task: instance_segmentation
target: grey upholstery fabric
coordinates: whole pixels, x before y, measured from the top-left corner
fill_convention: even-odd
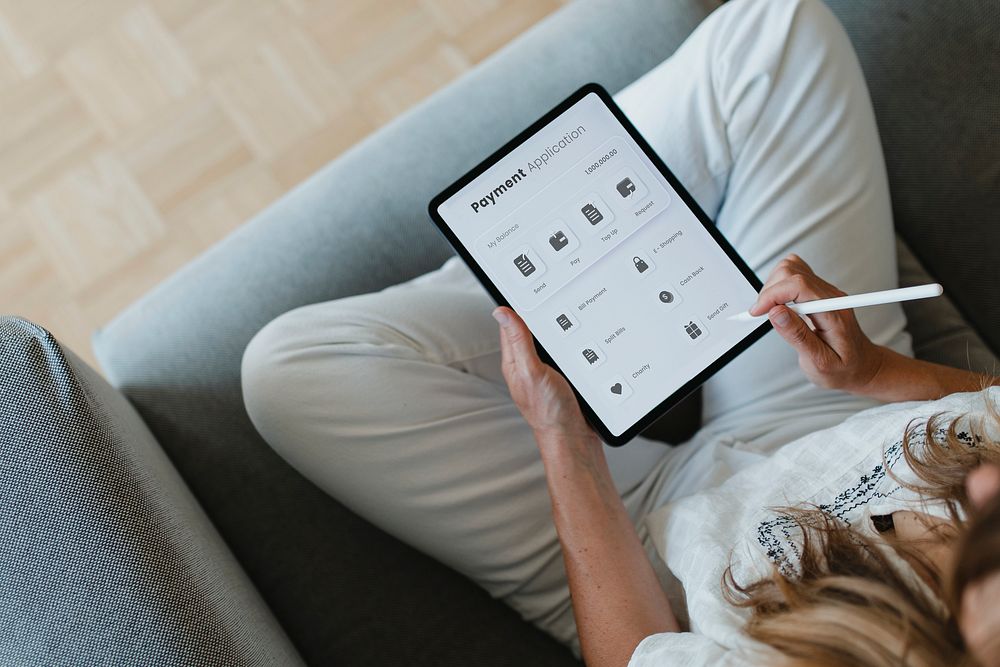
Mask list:
[[[1000,375],[1000,361],[979,335],[958,311],[947,292],[942,298],[905,302],[903,306],[907,319],[907,329],[913,338],[915,356],[929,361],[989,374]],[[901,287],[935,282],[904,241],[897,235],[897,256]]]
[[[615,92],[665,58],[717,2],[710,0],[581,0],[570,5],[464,77],[338,159],[215,248],[127,310],[94,338],[98,355],[111,380],[128,395],[179,468],[307,660],[314,663],[371,664],[403,659],[409,664],[558,664],[571,662],[568,655],[462,579],[360,521],[287,468],[259,439],[243,411],[238,378],[240,354],[249,338],[270,319],[297,306],[381,288],[436,267],[451,253],[428,222],[424,207],[432,195],[584,81],[596,80]],[[924,241],[925,222],[963,217],[951,230],[994,237],[994,243],[973,249],[975,266],[988,261],[995,244],[996,187],[983,152],[966,172],[957,150],[993,145],[998,135],[982,117],[983,104],[996,105],[995,88],[984,87],[983,67],[995,66],[997,48],[971,63],[972,53],[999,31],[985,9],[988,0],[939,3],[934,0],[830,0],[861,51],[882,127],[897,213],[920,257],[935,256],[931,267],[952,294],[961,294],[971,280],[950,251],[940,257],[942,231]],[[985,303],[995,295],[966,291],[961,304]],[[939,215],[958,191],[963,202],[944,219]],[[967,49],[941,45],[941,25],[949,42],[973,44]],[[934,109],[951,94],[963,104]],[[961,226],[978,218],[979,227]],[[922,204],[937,217],[925,217]]]
[[[858,52],[873,100],[889,173],[896,228],[919,259],[947,290],[959,309],[995,351],[1000,351],[1000,84],[1000,4],[995,0],[878,0],[826,0],[844,24]]]
[[[575,2],[521,37],[472,72],[356,147],[130,308],[95,337],[96,352],[111,381],[132,400],[208,512],[307,661],[316,664],[381,664],[403,661],[410,665],[507,664],[555,665],[574,662],[567,652],[467,581],[362,522],[288,468],[258,437],[244,412],[239,385],[240,357],[251,336],[270,319],[297,306],[381,288],[438,267],[451,252],[427,219],[426,206],[430,197],[581,84],[595,79],[614,92],[665,59],[716,3],[709,0],[674,0],[651,7],[645,0]]]
[[[61,349],[46,331],[22,320],[0,316],[0,638],[0,662],[7,664],[301,665],[292,646],[132,406],[81,361]]]

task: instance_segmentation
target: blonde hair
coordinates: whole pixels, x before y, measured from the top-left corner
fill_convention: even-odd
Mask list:
[[[960,549],[954,572],[939,573],[915,545],[869,537],[850,529],[844,522],[819,509],[806,507],[781,508],[776,510],[800,528],[803,539],[799,572],[790,576],[775,567],[772,576],[743,586],[734,580],[730,567],[723,577],[723,589],[731,603],[752,612],[744,632],[783,655],[783,665],[833,667],[934,667],[976,665],[957,627],[963,586],[1000,568],[1000,503],[988,527],[976,518],[971,524],[962,518],[977,516],[966,493],[965,478],[971,470],[984,463],[1000,464],[1000,442],[987,438],[986,419],[1000,427],[1000,412],[984,390],[987,413],[983,420],[937,414],[921,423],[911,422],[905,430],[901,445],[905,461],[920,481],[916,485],[893,478],[901,485],[946,504],[953,523],[934,538],[959,541]],[[930,585],[921,587],[886,554],[886,543]]]

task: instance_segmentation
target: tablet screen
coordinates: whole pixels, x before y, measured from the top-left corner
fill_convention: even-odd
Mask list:
[[[625,440],[687,394],[733,356],[766,331],[757,323],[732,322],[726,319],[755,302],[760,283],[599,87],[591,85],[576,94],[432,202],[432,216],[498,301],[508,303],[523,318],[544,352],[570,381],[605,440]]]

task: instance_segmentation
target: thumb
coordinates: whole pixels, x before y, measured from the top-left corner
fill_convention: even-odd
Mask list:
[[[814,358],[827,353],[827,345],[808,326],[804,320],[786,306],[780,305],[772,308],[768,313],[769,319],[780,336],[800,354],[804,354]]]
[[[539,362],[532,335],[523,321],[512,309],[505,307],[498,307],[493,312],[493,316],[500,325],[501,333],[501,351],[504,365],[519,371],[532,371]]]

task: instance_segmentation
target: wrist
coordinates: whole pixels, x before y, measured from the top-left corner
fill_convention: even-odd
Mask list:
[[[889,377],[892,371],[893,352],[884,346],[872,344],[871,348],[866,355],[867,361],[863,364],[861,370],[850,385],[842,389],[854,394],[876,398],[882,395],[886,383],[891,381]]]
[[[586,430],[576,431],[545,429],[534,429],[534,436],[543,460],[557,459],[567,455],[577,458],[584,456],[591,456],[597,453],[603,454],[602,443],[593,430],[587,428]]]

